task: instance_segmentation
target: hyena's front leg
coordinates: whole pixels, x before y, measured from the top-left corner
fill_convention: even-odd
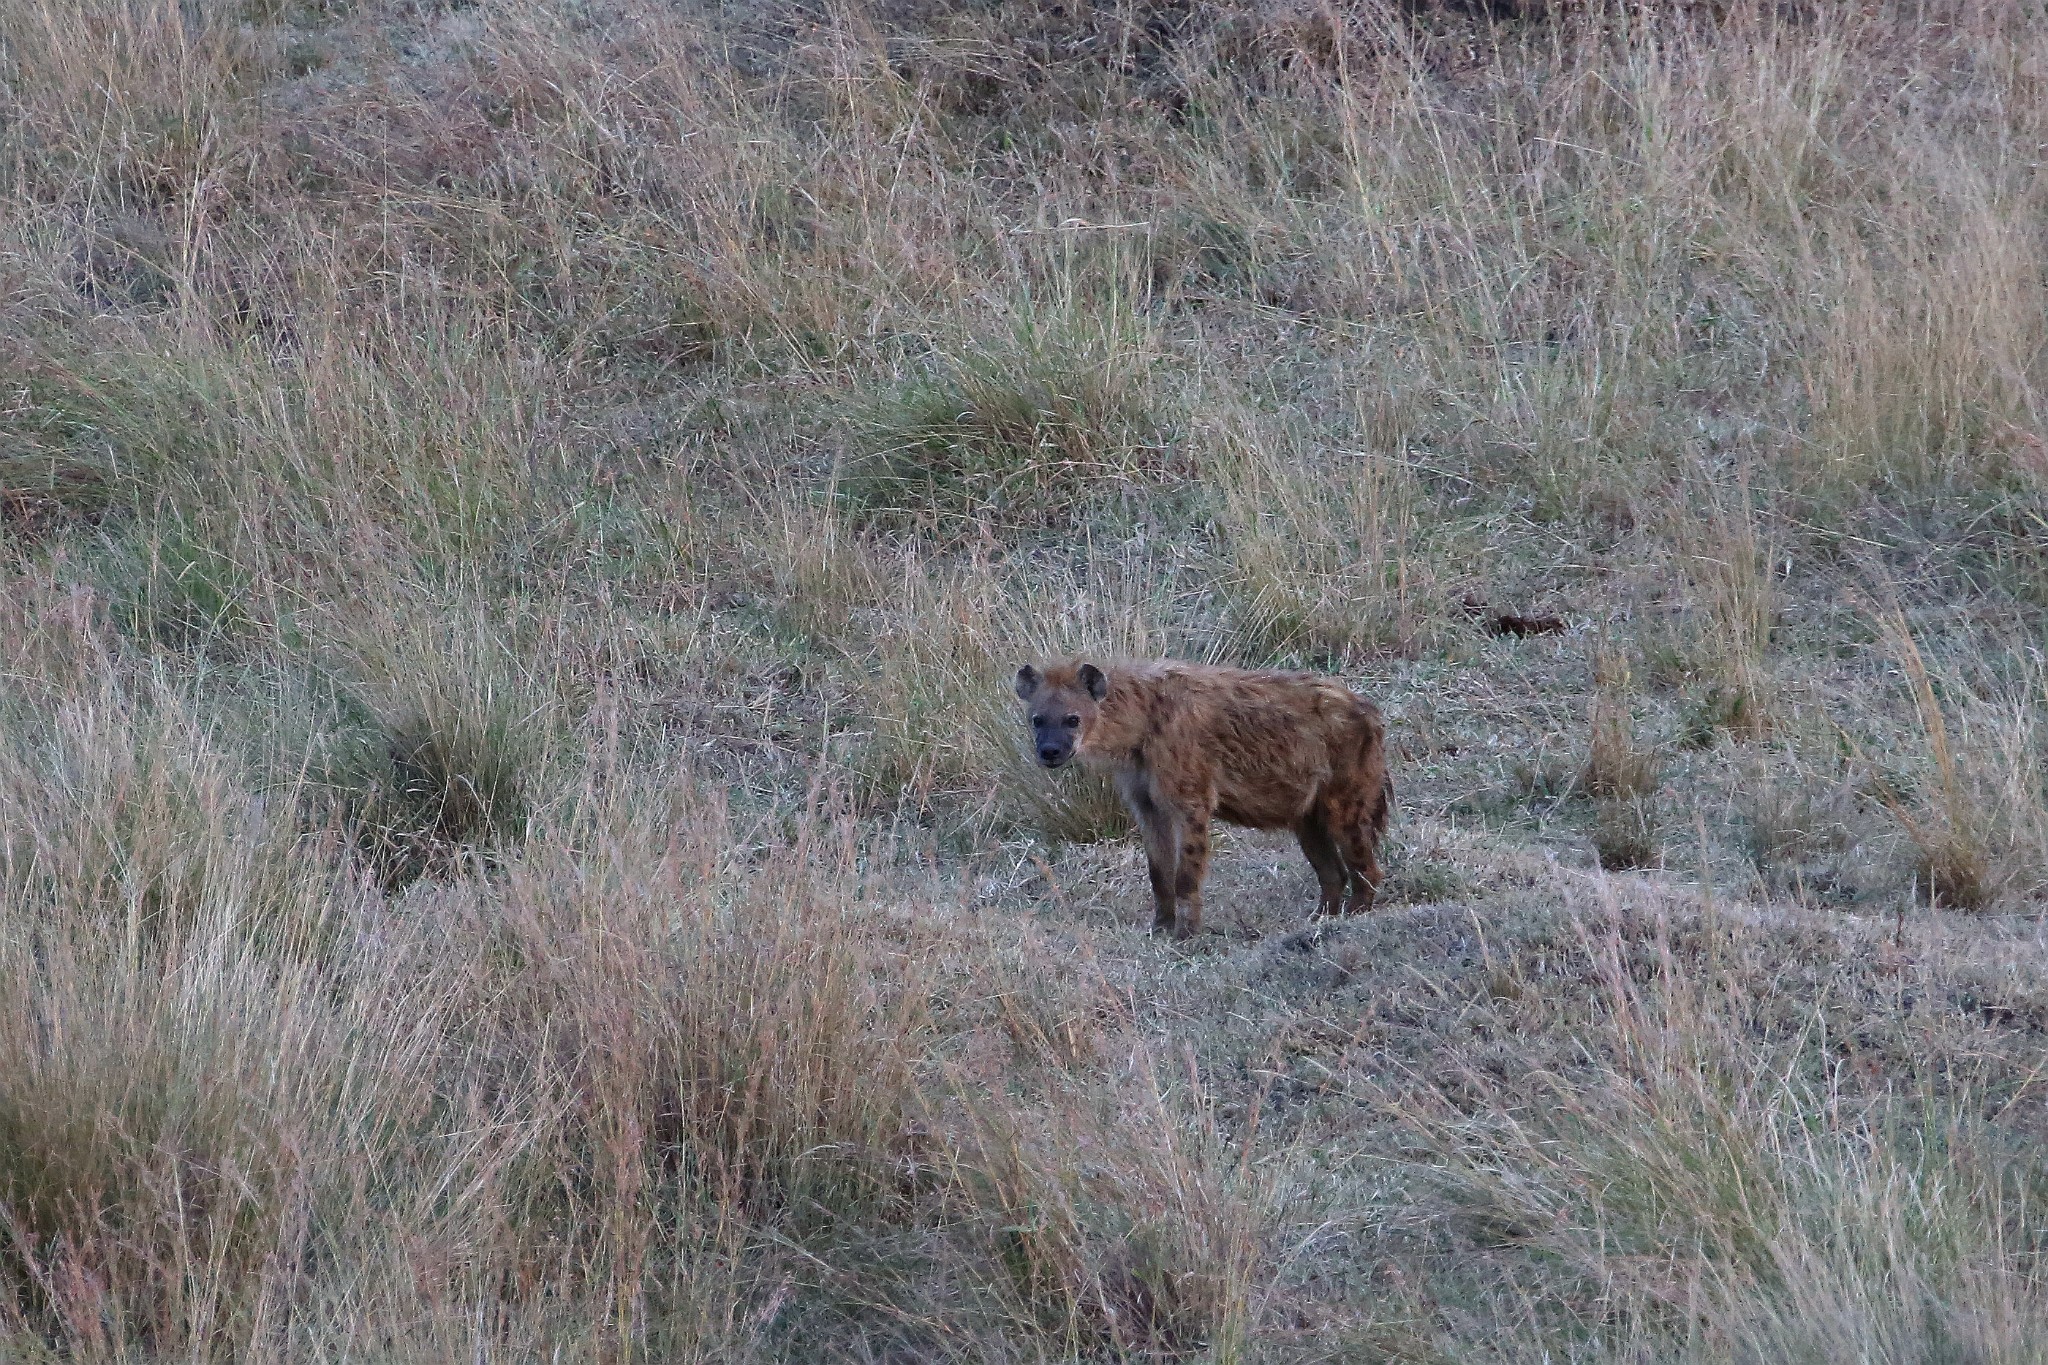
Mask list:
[[[1211,812],[1206,805],[1188,811],[1179,823],[1179,856],[1174,887],[1178,910],[1174,924],[1175,938],[1185,939],[1201,932],[1202,910],[1202,887],[1205,879],[1211,848]]]
[[[1155,904],[1154,933],[1170,929],[1175,923],[1175,889],[1179,858],[1179,845],[1174,827],[1139,774],[1118,781],[1119,789],[1138,826],[1147,859],[1149,878]]]

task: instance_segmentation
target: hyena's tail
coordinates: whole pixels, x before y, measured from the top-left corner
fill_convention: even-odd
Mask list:
[[[1360,714],[1358,761],[1360,774],[1370,783],[1376,778],[1376,790],[1368,797],[1367,822],[1376,839],[1384,833],[1390,818],[1394,794],[1393,782],[1387,770],[1385,743],[1385,725],[1380,709],[1362,699],[1356,699]]]

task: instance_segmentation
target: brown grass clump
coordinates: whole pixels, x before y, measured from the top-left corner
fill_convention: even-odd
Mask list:
[[[1777,608],[1773,563],[1776,556],[1767,535],[1761,531],[1748,479],[1739,475],[1733,488],[1710,492],[1704,516],[1682,523],[1681,538],[1695,541],[1687,569],[1707,618],[1699,640],[1709,687],[1704,708],[1709,720],[1739,739],[1755,741],[1768,736],[1772,725],[1773,685],[1768,655]]]
[[[1604,797],[1596,802],[1591,839],[1601,868],[1617,870],[1640,868],[1651,865],[1657,858],[1657,815],[1655,805],[1649,797]]]
[[[211,185],[224,190],[247,172],[244,112],[258,82],[275,72],[261,26],[252,31],[226,8],[191,14],[147,0],[91,0],[77,5],[12,4],[0,16],[10,115],[10,149],[32,195],[105,214],[136,205],[200,207]],[[179,235],[185,279],[198,263],[192,254],[211,214],[194,214]]]
[[[1657,855],[1657,791],[1662,773],[1661,755],[1638,741],[1631,714],[1631,670],[1617,655],[1604,654],[1595,661],[1596,688],[1592,716],[1592,730],[1586,762],[1579,775],[1579,788],[1596,803],[1591,838],[1600,867],[1629,870],[1651,864]]]
[[[1958,738],[1911,628],[1895,613],[1883,625],[1910,691],[1918,744],[1932,773],[1921,778],[1919,799],[1909,799],[1892,782],[1881,783],[1879,794],[1916,849],[1913,884],[1934,905],[1973,911],[2038,894],[2042,882],[2042,778],[2032,739],[2032,721],[2026,707],[1995,704],[1957,688],[1972,705],[1974,727]]]
[[[1916,648],[1907,636],[1904,656],[1917,714],[1924,727],[1936,783],[1924,815],[1917,817],[1902,803],[1894,801],[1894,809],[1920,853],[1919,877],[1930,903],[1968,910],[1982,909],[1991,901],[1995,887],[1988,813],[1965,786],[1949,737],[1946,723]]]
[[[1257,424],[1232,432],[1205,479],[1214,488],[1226,539],[1227,591],[1241,623],[1240,631],[1260,658],[1339,666],[1372,653],[1405,651],[1411,647],[1423,586],[1415,561],[1419,535],[1414,484],[1393,453],[1370,451],[1318,455],[1291,447],[1287,433]]]
[[[1661,761],[1655,750],[1639,742],[1631,713],[1631,670],[1627,663],[1610,653],[1595,661],[1595,696],[1592,712],[1589,750],[1579,781],[1587,795],[1600,799],[1634,800],[1654,793],[1661,774]]]

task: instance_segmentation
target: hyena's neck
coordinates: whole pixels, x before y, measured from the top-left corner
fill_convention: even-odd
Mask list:
[[[1114,765],[1130,761],[1142,746],[1149,732],[1150,693],[1141,680],[1117,679],[1100,705],[1096,716],[1078,750],[1084,761],[1097,765]]]

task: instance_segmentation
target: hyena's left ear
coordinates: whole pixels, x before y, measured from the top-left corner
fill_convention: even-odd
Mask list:
[[[1108,679],[1103,670],[1091,663],[1082,663],[1077,671],[1077,678],[1096,701],[1101,701],[1105,696],[1108,689]]]
[[[1027,700],[1036,692],[1043,678],[1035,667],[1027,664],[1018,669],[1014,683],[1016,695],[1021,699]]]

